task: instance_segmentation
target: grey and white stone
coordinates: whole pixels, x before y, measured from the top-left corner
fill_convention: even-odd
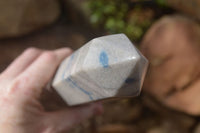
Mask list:
[[[140,93],[143,82],[145,75],[147,69],[148,63],[147,59],[141,54],[131,42],[124,34],[115,34],[117,35],[112,35],[96,38],[92,40],[73,53],[73,54],[65,59],[60,66],[57,72],[53,82],[53,86],[63,99],[70,105],[75,105],[103,99],[107,98],[116,97],[136,96]]]

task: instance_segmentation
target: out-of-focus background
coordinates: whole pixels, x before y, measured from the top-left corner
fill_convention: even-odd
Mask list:
[[[200,37],[200,0],[13,0],[0,0],[0,71],[4,70],[8,64],[26,48],[32,46],[47,49],[53,49],[61,47],[70,47],[75,50],[91,39],[99,36],[117,33],[125,33],[150,61],[149,69],[144,84],[142,93],[139,97],[112,101],[108,101],[104,103],[105,113],[101,116],[96,117],[84,122],[71,131],[71,133],[200,133]]]

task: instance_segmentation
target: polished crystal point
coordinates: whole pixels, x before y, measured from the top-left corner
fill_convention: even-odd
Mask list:
[[[89,42],[76,51],[70,56],[65,59],[60,66],[57,72],[53,82],[53,86],[60,95],[67,103],[69,105],[75,105],[89,102],[108,98],[117,97],[136,96],[140,93],[143,82],[147,68],[148,64],[148,60],[144,57],[124,34],[116,34],[114,35],[110,35],[97,38],[94,39]]]

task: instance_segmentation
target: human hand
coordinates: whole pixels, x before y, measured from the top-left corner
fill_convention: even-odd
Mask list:
[[[102,112],[102,106],[99,104],[92,104],[79,107],[67,108],[67,109],[51,112],[47,112],[39,101],[39,99],[43,89],[44,89],[53,76],[58,66],[65,57],[71,54],[72,51],[68,48],[64,48],[51,51],[44,51],[39,49],[33,48],[29,48],[12,63],[5,71],[0,74],[0,133],[59,133],[71,129],[73,126],[90,117],[101,112]]]

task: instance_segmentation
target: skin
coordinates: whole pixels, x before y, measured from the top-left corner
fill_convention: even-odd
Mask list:
[[[47,112],[39,101],[42,92],[45,88],[47,84],[52,78],[58,66],[65,57],[69,56],[72,52],[72,50],[68,48],[63,48],[51,51],[44,50],[33,48],[28,48],[16,59],[7,67],[7,69],[0,74],[0,133],[58,133],[68,131],[73,127],[78,124],[82,121],[94,115],[102,114],[102,108],[101,104],[97,103],[90,104],[78,107],[69,107],[65,109],[51,112]]]

